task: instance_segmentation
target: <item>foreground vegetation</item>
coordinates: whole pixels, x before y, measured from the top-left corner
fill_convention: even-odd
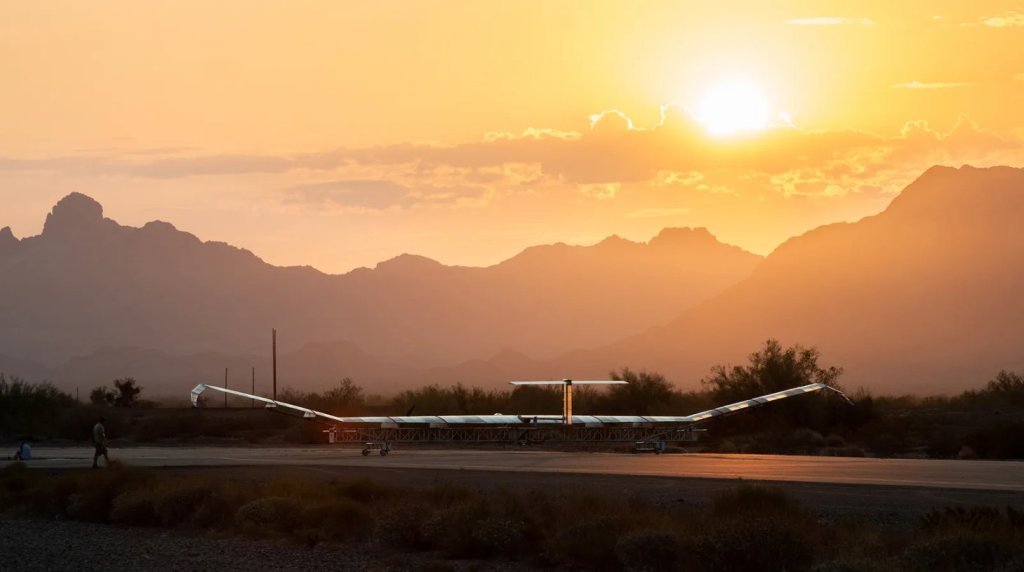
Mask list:
[[[739,452],[1003,459],[1024,459],[1024,376],[1011,372],[1000,372],[981,389],[947,397],[874,396],[864,391],[853,393],[853,407],[828,391],[788,400],[706,423],[709,437],[701,446],[720,452]],[[323,440],[322,426],[246,409],[250,402],[234,399],[231,409],[216,409],[221,400],[210,400],[208,409],[192,410],[146,407],[132,378],[117,380],[112,390],[98,388],[91,405],[83,405],[48,384],[32,384],[0,375],[0,438],[17,439],[27,436],[86,440],[96,418],[103,414],[108,420],[108,435],[136,442],[165,442],[226,439],[254,443],[278,441],[308,443]],[[817,381],[836,386],[843,370],[820,365],[817,351],[799,346],[784,348],[771,339],[742,366],[713,368],[698,391],[681,391],[656,372],[612,371],[611,376],[631,382],[627,385],[597,389],[579,386],[574,393],[575,411],[596,414],[685,414]],[[561,389],[522,385],[511,390],[431,386],[401,393],[390,399],[366,396],[364,389],[347,377],[325,392],[282,391],[278,399],[338,415],[487,414],[498,412],[558,413],[561,408]]]
[[[822,521],[780,489],[742,484],[722,491],[704,505],[675,503],[665,506],[611,494],[526,492],[502,490],[480,491],[440,484],[426,489],[400,488],[369,480],[319,482],[290,479],[261,482],[192,477],[184,478],[118,465],[99,471],[82,470],[55,477],[14,464],[0,470],[0,502],[8,516],[56,518],[144,527],[205,531],[314,545],[321,543],[350,545],[392,552],[432,552],[454,559],[509,560],[536,567],[563,567],[599,570],[785,571],[1008,571],[1024,569],[1024,515],[1011,509],[953,507],[925,515],[917,524],[897,531],[859,520]]]

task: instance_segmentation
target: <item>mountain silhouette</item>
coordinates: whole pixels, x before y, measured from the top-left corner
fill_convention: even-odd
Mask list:
[[[646,244],[613,237],[592,246],[549,245],[533,247],[502,263],[483,268],[448,266],[421,256],[404,255],[341,275],[328,275],[309,267],[275,267],[243,249],[216,242],[205,242],[162,221],[151,222],[140,228],[123,226],[105,217],[99,202],[74,192],[52,208],[40,235],[19,240],[7,229],[0,233],[0,313],[4,318],[0,343],[0,370],[48,377],[61,385],[106,382],[119,374],[184,383],[210,368],[214,378],[231,364],[238,370],[266,363],[270,328],[278,328],[282,360],[290,360],[295,383],[326,385],[344,374],[388,381],[487,356],[514,355],[544,360],[578,347],[598,346],[642,331],[731,286],[748,275],[763,258],[719,242],[704,229],[667,229]]]
[[[619,365],[661,371],[681,385],[695,387],[713,364],[745,364],[747,355],[759,349],[766,339],[819,348],[826,363],[846,368],[842,381],[852,388],[862,386],[890,393],[954,392],[979,385],[1001,369],[1024,369],[1024,179],[1024,169],[997,167],[983,169],[932,167],[898,195],[884,212],[852,223],[826,225],[789,240],[769,255],[745,280],[661,326],[596,351],[576,351],[557,360],[563,370],[597,375]]]

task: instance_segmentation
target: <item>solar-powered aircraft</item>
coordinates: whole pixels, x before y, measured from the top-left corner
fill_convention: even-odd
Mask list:
[[[510,381],[515,386],[563,386],[563,410],[561,415],[506,414],[498,413],[492,415],[388,416],[340,417],[297,405],[212,385],[199,384],[190,392],[193,407],[198,407],[200,395],[205,391],[212,390],[264,403],[266,409],[295,415],[325,423],[330,442],[364,443],[363,456],[377,450],[383,456],[390,454],[392,442],[499,442],[524,444],[547,442],[633,442],[637,451],[647,450],[659,453],[664,450],[665,443],[695,441],[701,431],[699,424],[712,418],[731,414],[786,398],[822,391],[834,392],[852,404],[842,392],[824,383],[813,383],[683,416],[597,415],[574,415],[572,409],[572,390],[574,386],[627,384],[618,380],[562,380]]]

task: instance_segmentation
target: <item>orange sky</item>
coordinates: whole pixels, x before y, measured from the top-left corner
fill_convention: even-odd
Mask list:
[[[342,271],[409,251],[456,264],[491,264],[531,244],[556,241],[589,243],[611,234],[646,240],[664,226],[705,226],[723,240],[760,253],[816,225],[877,213],[900,187],[930,164],[1022,164],[1024,123],[1024,7],[1008,2],[675,2],[311,2],[0,2],[0,226],[10,224],[19,237],[38,233],[48,209],[64,194],[79,190],[102,201],[108,215],[128,225],[162,218],[202,237],[247,247],[274,264],[311,264],[327,271]],[[710,134],[700,107],[717,88],[736,79],[754,88],[769,117],[764,127],[723,137]]]

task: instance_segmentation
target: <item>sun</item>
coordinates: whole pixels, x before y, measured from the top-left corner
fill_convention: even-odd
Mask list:
[[[733,79],[714,84],[705,92],[698,105],[695,117],[714,136],[729,136],[742,133],[762,130],[768,127],[770,114],[769,103],[762,90],[754,83],[740,79]]]

